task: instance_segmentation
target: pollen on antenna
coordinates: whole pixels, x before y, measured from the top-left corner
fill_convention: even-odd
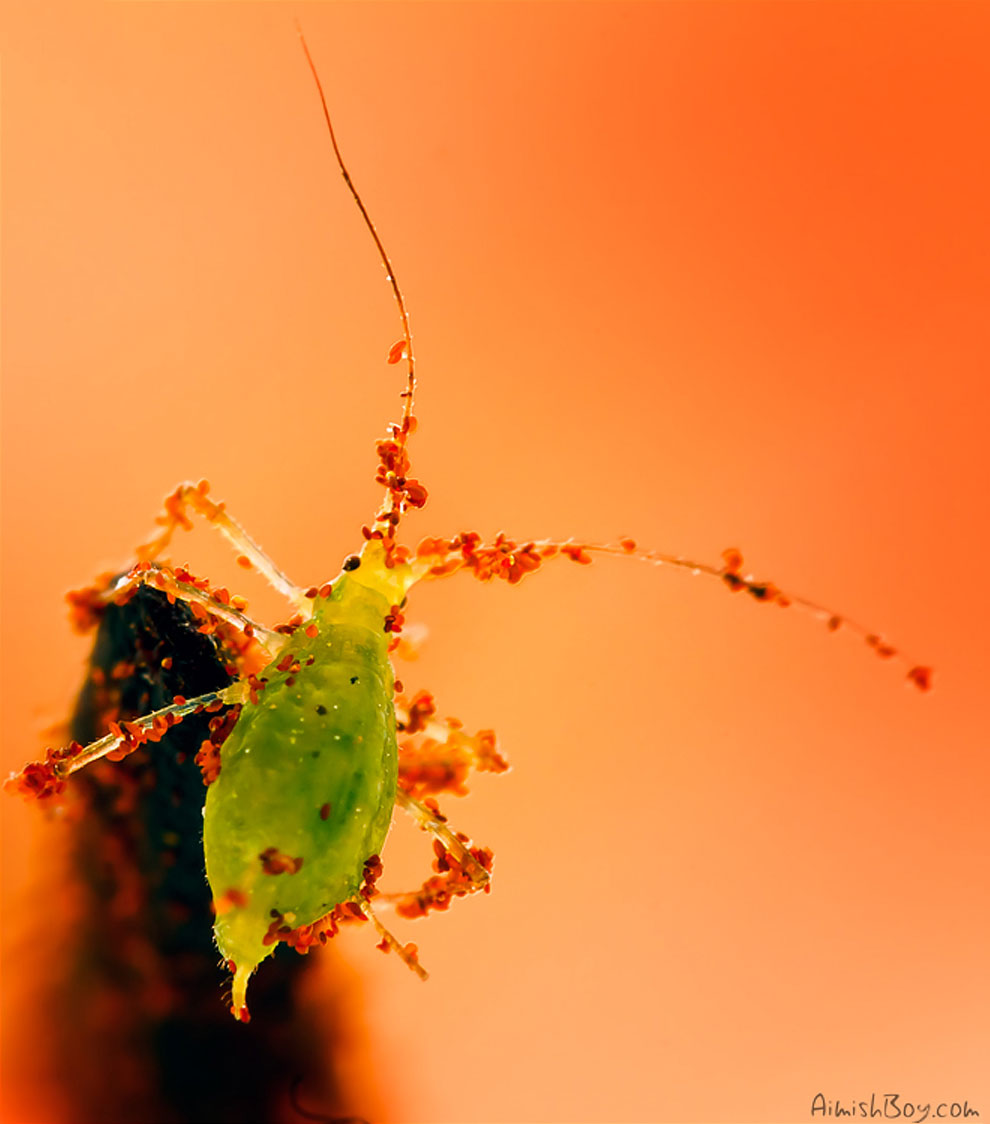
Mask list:
[[[914,684],[919,690],[926,691],[931,688],[931,684],[933,671],[931,667],[918,665],[913,667],[908,671],[907,676],[908,680]]]

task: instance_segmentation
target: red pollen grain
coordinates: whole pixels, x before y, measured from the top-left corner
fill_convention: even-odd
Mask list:
[[[275,847],[269,847],[258,856],[265,874],[271,875],[288,874],[296,874],[302,868],[304,861],[303,857],[294,858],[281,852]]]
[[[930,667],[920,665],[911,668],[907,674],[908,680],[921,690],[926,691],[931,688],[932,670]]]
[[[592,559],[582,547],[578,545],[566,544],[561,547],[561,551],[571,560],[580,564],[587,565],[591,563]]]
[[[728,548],[722,552],[722,556],[724,564],[724,570],[728,573],[738,575],[743,565],[743,557],[740,551],[735,548]]]

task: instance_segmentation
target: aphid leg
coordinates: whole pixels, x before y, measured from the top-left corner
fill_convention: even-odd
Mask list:
[[[402,806],[414,819],[420,828],[432,834],[438,846],[438,858],[442,872],[451,871],[457,874],[457,882],[465,881],[465,892],[484,890],[490,883],[491,854],[485,849],[471,846],[470,841],[463,833],[454,833],[447,824],[446,819],[439,811],[399,788],[396,795],[396,803]],[[439,854],[441,848],[445,855]]]
[[[104,756],[118,761],[144,744],[158,742],[174,726],[192,714],[218,712],[225,706],[244,702],[250,688],[249,682],[238,681],[223,689],[208,692],[190,699],[177,695],[170,704],[136,720],[109,723],[109,733],[84,747],[75,741],[60,749],[47,748],[45,761],[30,763],[4,783],[4,791],[42,799],[57,796],[65,789],[65,778]]]
[[[395,799],[416,821],[420,828],[433,836],[435,857],[433,868],[435,872],[419,889],[411,892],[381,894],[381,899],[394,907],[398,915],[407,919],[414,919],[425,916],[432,910],[445,911],[455,898],[490,889],[490,878],[493,856],[489,849],[474,846],[466,835],[450,830],[435,801],[429,797],[423,802],[409,794],[400,785]]]
[[[226,538],[238,553],[238,562],[246,569],[257,569],[275,589],[288,599],[298,610],[308,612],[308,603],[302,590],[293,583],[235,519],[226,512],[224,504],[215,502],[208,497],[209,483],[203,480],[196,484],[187,482],[179,485],[165,500],[165,511],[155,520],[163,529],[148,541],[137,548],[138,559],[148,562],[157,557],[168,544],[176,528],[191,529],[190,510],[202,516]]]
[[[196,578],[185,569],[176,571],[160,563],[143,561],[102,589],[88,589],[70,592],[68,598],[73,611],[73,620],[78,630],[85,631],[94,624],[101,610],[111,604],[124,605],[140,586],[147,586],[165,594],[171,602],[180,601],[189,606],[194,616],[201,622],[199,630],[205,633],[213,632],[215,619],[222,621],[248,641],[255,638],[266,650],[270,659],[285,645],[285,636],[250,618],[242,609],[245,603],[222,588],[213,591],[205,580]]]
[[[403,962],[423,980],[428,979],[428,974],[419,962],[417,946],[411,943],[404,945],[383,925],[366,900],[359,899],[356,903],[366,918],[372,922],[381,939],[380,947],[384,950],[390,949],[396,952]]]
[[[533,540],[519,544],[501,533],[488,545],[475,532],[463,532],[452,539],[424,539],[416,549],[412,565],[416,580],[445,577],[464,569],[481,581],[500,579],[515,584],[553,558],[565,558],[580,564],[591,564],[593,554],[619,555],[656,565],[666,565],[717,578],[732,592],[745,592],[758,602],[786,607],[794,605],[810,613],[823,622],[830,631],[845,629],[856,634],[882,659],[895,658],[907,668],[907,680],[920,690],[927,690],[931,684],[932,668],[916,663],[874,631],[809,599],[784,592],[773,583],[742,572],[743,558],[738,549],[723,550],[721,567],[658,551],[640,549],[632,539],[624,539],[615,544],[585,543],[571,541]]]

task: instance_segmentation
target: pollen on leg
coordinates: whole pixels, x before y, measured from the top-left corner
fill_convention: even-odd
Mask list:
[[[428,978],[428,974],[419,962],[418,955],[418,947],[413,943],[402,944],[381,922],[367,902],[362,902],[359,908],[373,924],[381,939],[377,947],[381,948],[385,945],[397,954],[409,968],[417,974],[424,981]]]
[[[429,691],[419,691],[410,701],[400,695],[396,701],[399,736],[399,785],[409,796],[423,799],[426,795],[447,792],[457,795],[467,795],[467,779],[472,768],[484,772],[501,773],[509,768],[508,762],[498,753],[496,736],[493,730],[481,730],[472,735],[465,731],[461,722],[455,718],[436,719],[436,703]]]
[[[106,604],[104,593],[113,576],[108,573],[97,580],[96,584],[77,590],[70,591],[65,595],[69,606],[70,622],[75,632],[85,633],[96,627],[106,611]]]

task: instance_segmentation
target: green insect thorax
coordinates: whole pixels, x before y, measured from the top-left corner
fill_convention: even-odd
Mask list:
[[[214,934],[223,957],[234,964],[234,1011],[244,1007],[247,979],[259,962],[273,950],[278,928],[308,926],[360,892],[366,860],[381,851],[395,802],[397,768],[392,669],[388,657],[390,615],[408,585],[408,567],[386,568],[379,544],[370,542],[356,567],[351,563],[333,584],[331,595],[315,597],[312,619],[297,629],[262,675],[221,750],[221,771],[207,792],[204,827],[206,869],[217,913]]]

